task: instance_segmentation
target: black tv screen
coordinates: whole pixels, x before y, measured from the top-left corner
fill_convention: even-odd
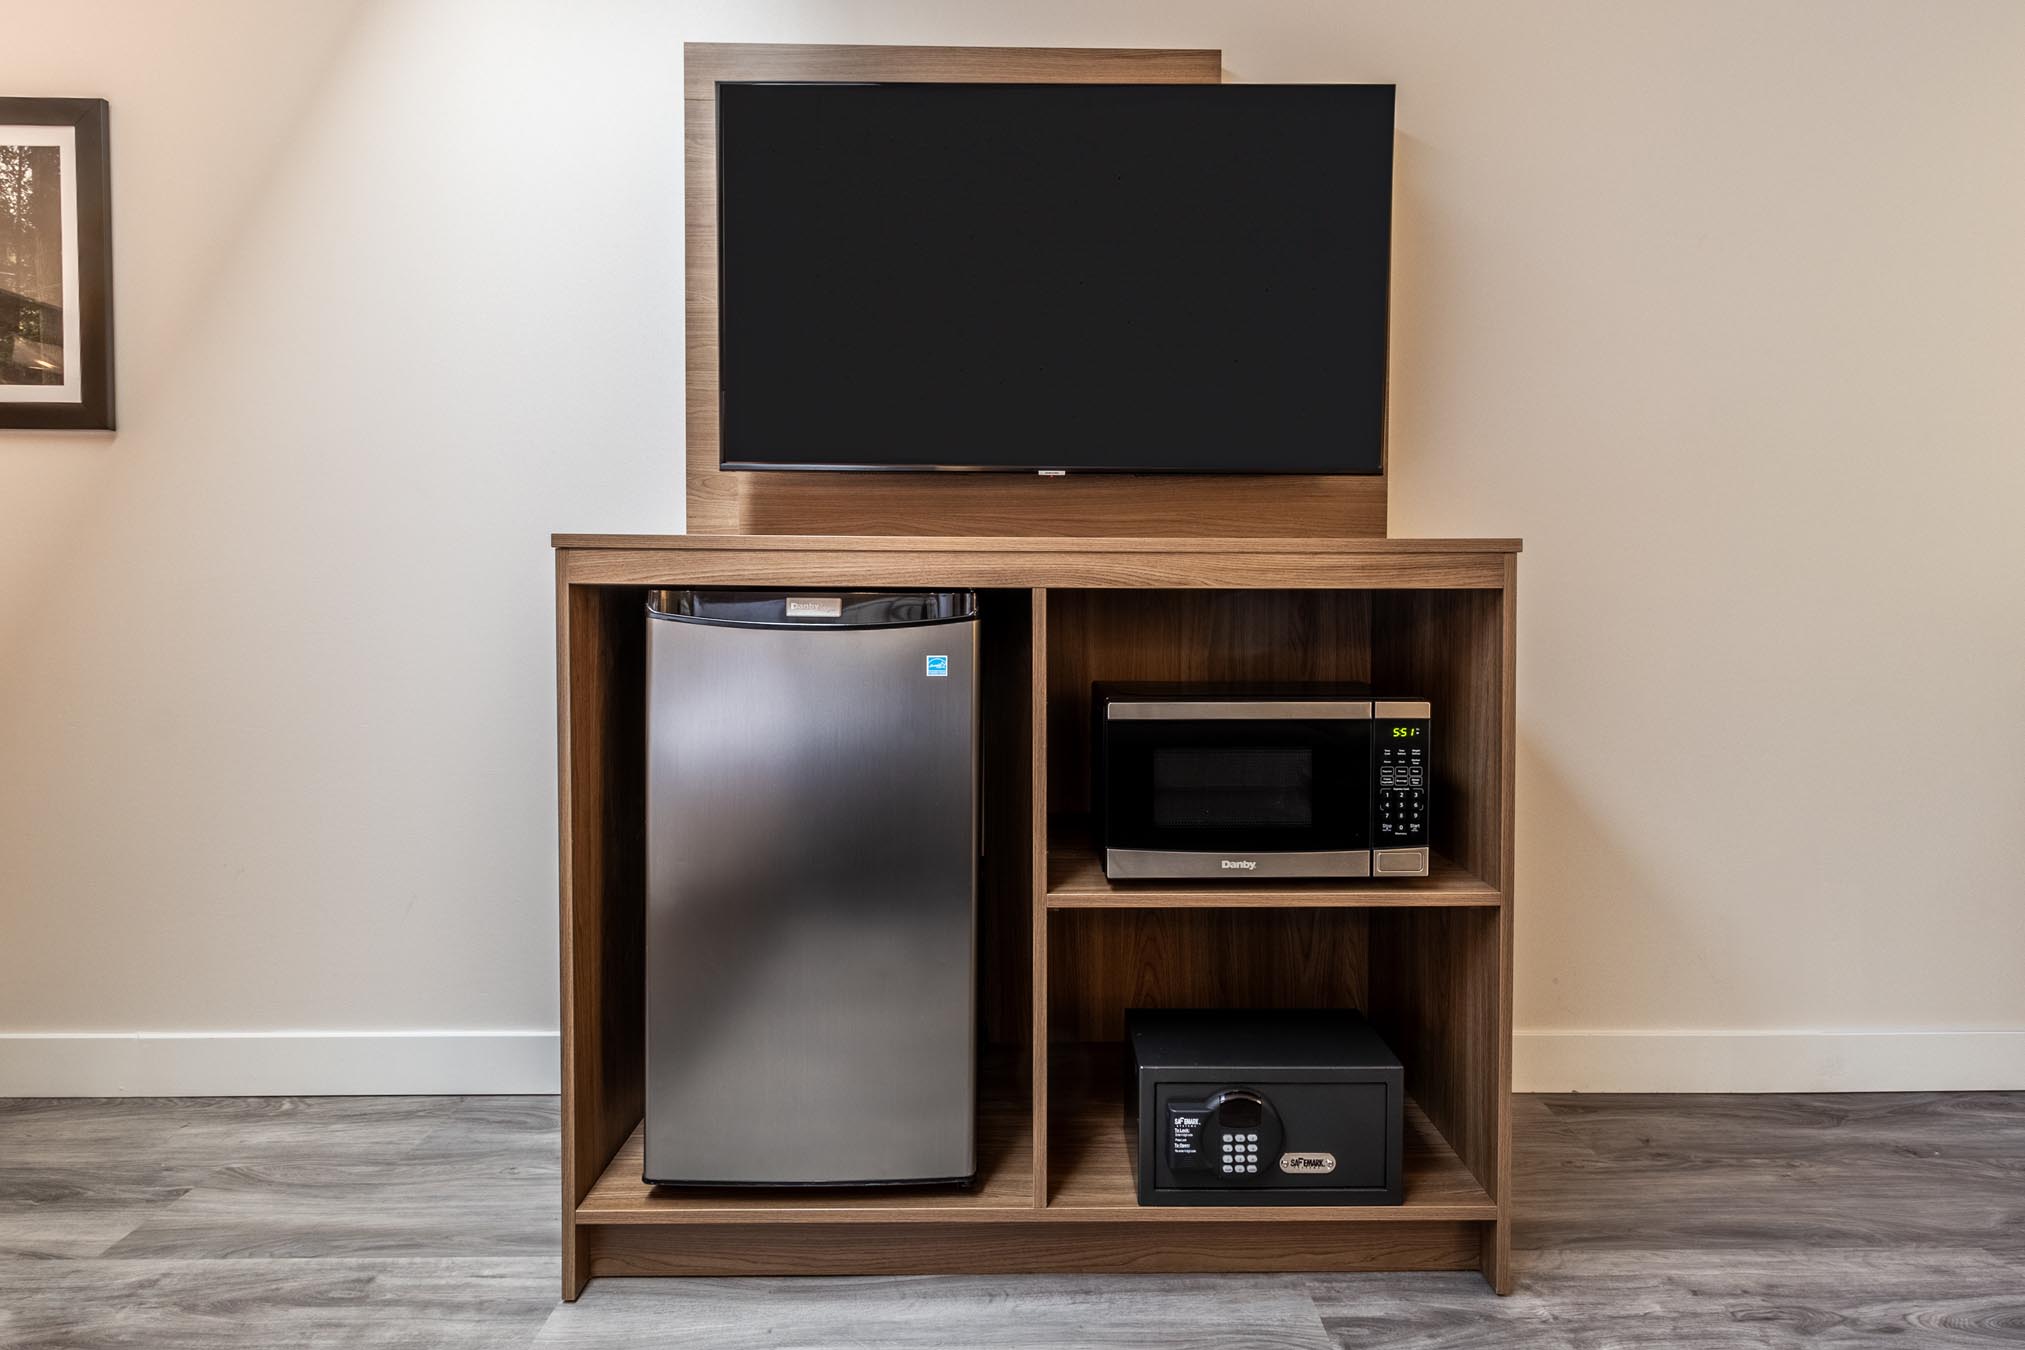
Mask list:
[[[721,463],[728,469],[966,469],[1075,472],[1378,473],[1384,461],[1394,87],[1381,85],[1079,85],[722,83],[717,86]]]

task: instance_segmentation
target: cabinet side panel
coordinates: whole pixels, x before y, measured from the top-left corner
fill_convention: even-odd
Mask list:
[[[576,1206],[596,1179],[579,1166],[575,1151],[580,1103],[575,1081],[579,1054],[574,1029],[579,997],[575,968],[574,835],[572,653],[575,636],[568,571],[572,553],[560,549],[555,556],[559,906],[560,1110],[561,1256],[562,1298],[575,1301],[589,1278],[588,1234],[576,1226]]]
[[[1517,555],[1505,557],[1505,580],[1499,611],[1501,662],[1501,862],[1500,871],[1506,902],[1501,914],[1500,933],[1497,1049],[1498,1053],[1494,1180],[1488,1187],[1501,1208],[1501,1219],[1485,1228],[1482,1268],[1488,1281],[1501,1295],[1512,1292],[1511,1244],[1516,1219],[1512,1183],[1512,1056],[1516,906],[1515,844],[1516,785]]]
[[[1031,964],[1029,999],[1031,1058],[1033,1204],[1043,1207],[1047,1193],[1049,1065],[1048,1056],[1048,1002],[1052,976],[1048,964],[1049,916],[1045,906],[1048,793],[1047,673],[1051,592],[1037,587],[1030,591],[1029,666],[1028,672],[1029,810],[1026,825],[1029,865],[1027,945]]]
[[[565,1199],[571,1207],[580,1201],[640,1120],[643,1106],[644,790],[644,596],[632,588],[566,586],[562,596],[567,608],[564,703],[567,743],[563,765],[564,855],[563,1005]]]
[[[981,969],[982,1034],[987,1044],[1026,1045],[1031,1037],[1032,925],[1034,894],[1030,824],[1032,812],[1032,591],[1008,588],[980,594],[982,772],[983,782]]]
[[[1513,1185],[1511,1066],[1512,1056],[1512,963],[1514,914],[1509,904],[1497,913],[1497,951],[1493,958],[1498,968],[1493,1052],[1495,1065],[1489,1123],[1491,1162],[1478,1176],[1500,1208],[1500,1219],[1484,1227],[1481,1268],[1487,1281],[1500,1295],[1512,1292],[1511,1241],[1515,1222]]]

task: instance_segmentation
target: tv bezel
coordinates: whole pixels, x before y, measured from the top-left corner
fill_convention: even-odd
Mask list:
[[[1091,475],[1154,477],[1283,477],[1384,478],[1388,471],[1390,443],[1391,298],[1393,226],[1388,214],[1385,237],[1386,275],[1382,291],[1385,334],[1377,468],[1260,468],[1114,467],[1085,464],[1046,464],[1016,465],[855,463],[793,463],[734,460],[727,457],[723,359],[726,276],[723,242],[725,233],[724,148],[721,93],[726,85],[746,87],[1063,88],[1144,88],[1142,83],[1107,81],[1072,82],[1024,81],[719,79],[712,92],[714,225],[717,260],[715,270],[715,333],[719,363],[714,391],[717,402],[717,468],[727,472],[963,474],[1010,474],[1064,477]],[[1326,84],[1330,87],[1382,88],[1393,91],[1394,134],[1396,138],[1397,84],[1370,82],[1274,82],[1188,86],[1207,88],[1295,88]],[[1395,205],[1397,150],[1387,158],[1388,205]]]

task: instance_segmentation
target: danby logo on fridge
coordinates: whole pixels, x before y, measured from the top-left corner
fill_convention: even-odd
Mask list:
[[[841,617],[841,597],[788,597],[786,601],[786,617],[822,618],[833,619]]]
[[[1220,867],[1225,870],[1241,870],[1246,871],[1255,870],[1257,866],[1257,861],[1249,859],[1227,859],[1221,860]]]

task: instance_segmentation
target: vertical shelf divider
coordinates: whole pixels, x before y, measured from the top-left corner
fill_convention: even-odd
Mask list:
[[[1031,1017],[1034,1206],[1044,1210],[1048,1202],[1048,1008],[1049,1004],[1047,879],[1048,761],[1047,712],[1048,658],[1048,590],[1038,587],[1032,590],[1030,666],[1031,687],[1030,728],[1032,751],[1030,790],[1031,812],[1029,911],[1032,948]]]

